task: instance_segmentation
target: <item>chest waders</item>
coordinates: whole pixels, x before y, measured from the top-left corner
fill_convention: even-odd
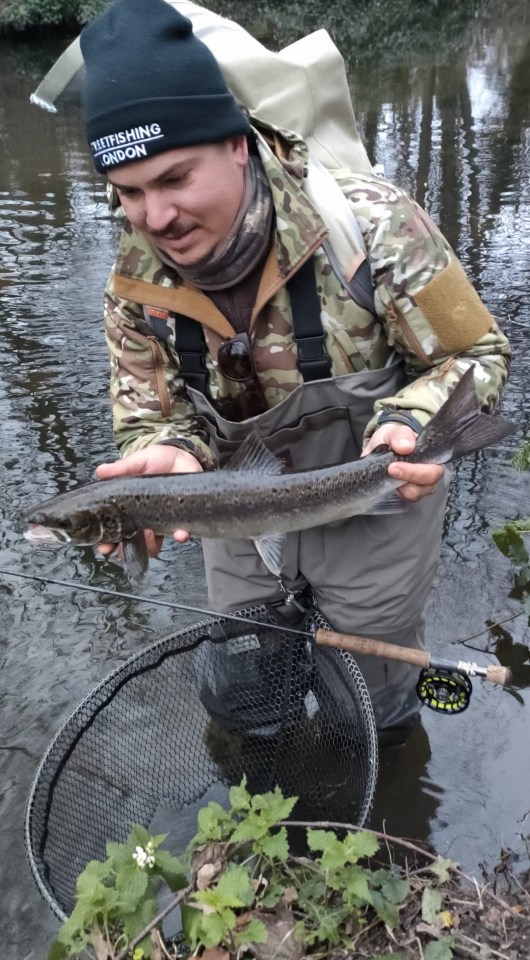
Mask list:
[[[407,646],[424,647],[423,611],[438,563],[448,482],[440,481],[434,494],[408,506],[404,513],[384,516],[359,516],[286,535],[281,581],[285,590],[296,593],[310,587],[316,605],[334,629]],[[400,360],[381,369],[356,372],[332,378],[326,352],[311,260],[297,273],[298,283],[289,285],[294,331],[304,383],[278,405],[249,421],[235,422],[224,419],[209,400],[202,327],[194,321],[177,315],[176,346],[190,399],[208,427],[211,447],[223,467],[252,429],[258,433],[273,452],[296,471],[349,462],[360,458],[363,432],[378,399],[394,394],[407,382]],[[263,564],[251,541],[202,539],[209,599],[212,609],[227,613],[252,604],[281,600],[281,586]],[[417,670],[405,664],[358,656],[357,661],[369,688],[378,729],[410,726],[420,709],[415,690]]]

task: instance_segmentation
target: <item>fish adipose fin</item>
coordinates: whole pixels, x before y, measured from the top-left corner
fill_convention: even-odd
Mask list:
[[[149,558],[144,534],[143,530],[138,530],[132,537],[123,541],[123,552],[126,571],[129,580],[133,582],[141,580],[148,568]]]
[[[284,533],[260,538],[253,541],[255,547],[264,564],[275,577],[280,577],[283,557],[283,551],[286,537]]]
[[[470,367],[463,375],[444,404],[428,424],[419,436],[414,453],[405,459],[413,461],[443,463],[456,460],[471,453],[495,443],[515,431],[515,425],[501,416],[494,416],[481,412],[474,386],[473,367]]]
[[[228,461],[223,469],[232,470],[257,472],[271,475],[280,475],[284,472],[285,464],[270,451],[261,438],[256,432],[252,432],[245,439],[241,445]]]

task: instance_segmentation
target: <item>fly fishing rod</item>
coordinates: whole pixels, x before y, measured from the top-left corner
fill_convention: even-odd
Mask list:
[[[484,666],[468,661],[454,661],[436,657],[426,651],[320,628],[312,632],[287,626],[267,623],[266,628],[309,638],[321,646],[337,648],[355,654],[379,657],[420,667],[421,671],[416,689],[419,699],[431,709],[447,714],[461,713],[469,704],[472,688],[470,678],[475,676],[503,687],[509,686],[513,678],[509,668],[493,664]],[[205,608],[119,591],[36,575],[10,571],[0,569],[0,575],[66,587],[110,597],[148,603],[222,619],[227,619],[263,627],[264,621],[246,617],[233,613],[219,613]]]

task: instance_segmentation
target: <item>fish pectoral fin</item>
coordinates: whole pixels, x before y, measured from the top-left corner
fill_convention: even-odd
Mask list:
[[[364,512],[368,516],[386,515],[399,514],[403,513],[408,509],[409,503],[401,498],[395,490],[386,496]]]
[[[281,475],[285,468],[285,464],[271,452],[257,433],[253,430],[245,439],[238,449],[227,462],[224,469],[230,470],[258,472],[270,475]]]
[[[143,530],[138,530],[131,538],[123,540],[123,552],[126,571],[129,580],[134,582],[141,579],[145,574],[148,568],[149,557],[145,537]]]
[[[281,572],[283,557],[283,553],[286,536],[284,533],[259,538],[252,541],[260,557],[267,568],[274,576],[279,577]]]

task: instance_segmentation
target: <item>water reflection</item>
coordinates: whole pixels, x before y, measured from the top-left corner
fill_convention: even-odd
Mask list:
[[[530,230],[530,27],[525,5],[514,4],[497,23],[475,21],[468,47],[430,61],[411,54],[406,63],[377,67],[377,85],[370,70],[350,59],[350,78],[360,125],[373,161],[384,164],[386,175],[412,191],[444,229],[491,310],[503,320],[516,352],[502,411],[520,424],[518,434],[493,449],[457,465],[445,526],[443,553],[428,611],[429,646],[456,659],[475,655],[461,643],[483,631],[471,644],[515,668],[517,699],[498,688],[476,681],[469,711],[448,719],[426,711],[410,745],[383,752],[381,780],[373,822],[392,831],[426,839],[473,871],[486,856],[491,864],[502,845],[521,850],[521,825],[530,793],[527,704],[530,670],[525,617],[489,631],[491,624],[519,611],[519,597],[510,595],[513,572],[491,542],[491,531],[510,517],[528,516],[529,475],[515,473],[508,463],[528,430],[526,341]],[[55,118],[29,106],[28,95],[64,44],[46,48],[0,42],[0,310],[4,348],[0,353],[0,567],[126,591],[127,582],[119,565],[99,561],[89,549],[64,552],[36,551],[20,539],[15,523],[17,510],[91,477],[95,464],[114,455],[107,396],[107,359],[101,331],[101,294],[113,256],[116,230],[108,215],[102,183],[93,172],[80,135],[78,108],[70,104]],[[3,825],[0,855],[4,864],[18,865],[2,886],[9,960],[41,956],[56,925],[23,866],[22,809],[40,757],[73,708],[114,666],[159,637],[196,619],[193,614],[173,616],[167,609],[0,577],[0,664],[1,668],[0,809]],[[151,594],[200,605],[205,595],[200,547],[167,543],[159,559],[151,564],[145,588]]]

